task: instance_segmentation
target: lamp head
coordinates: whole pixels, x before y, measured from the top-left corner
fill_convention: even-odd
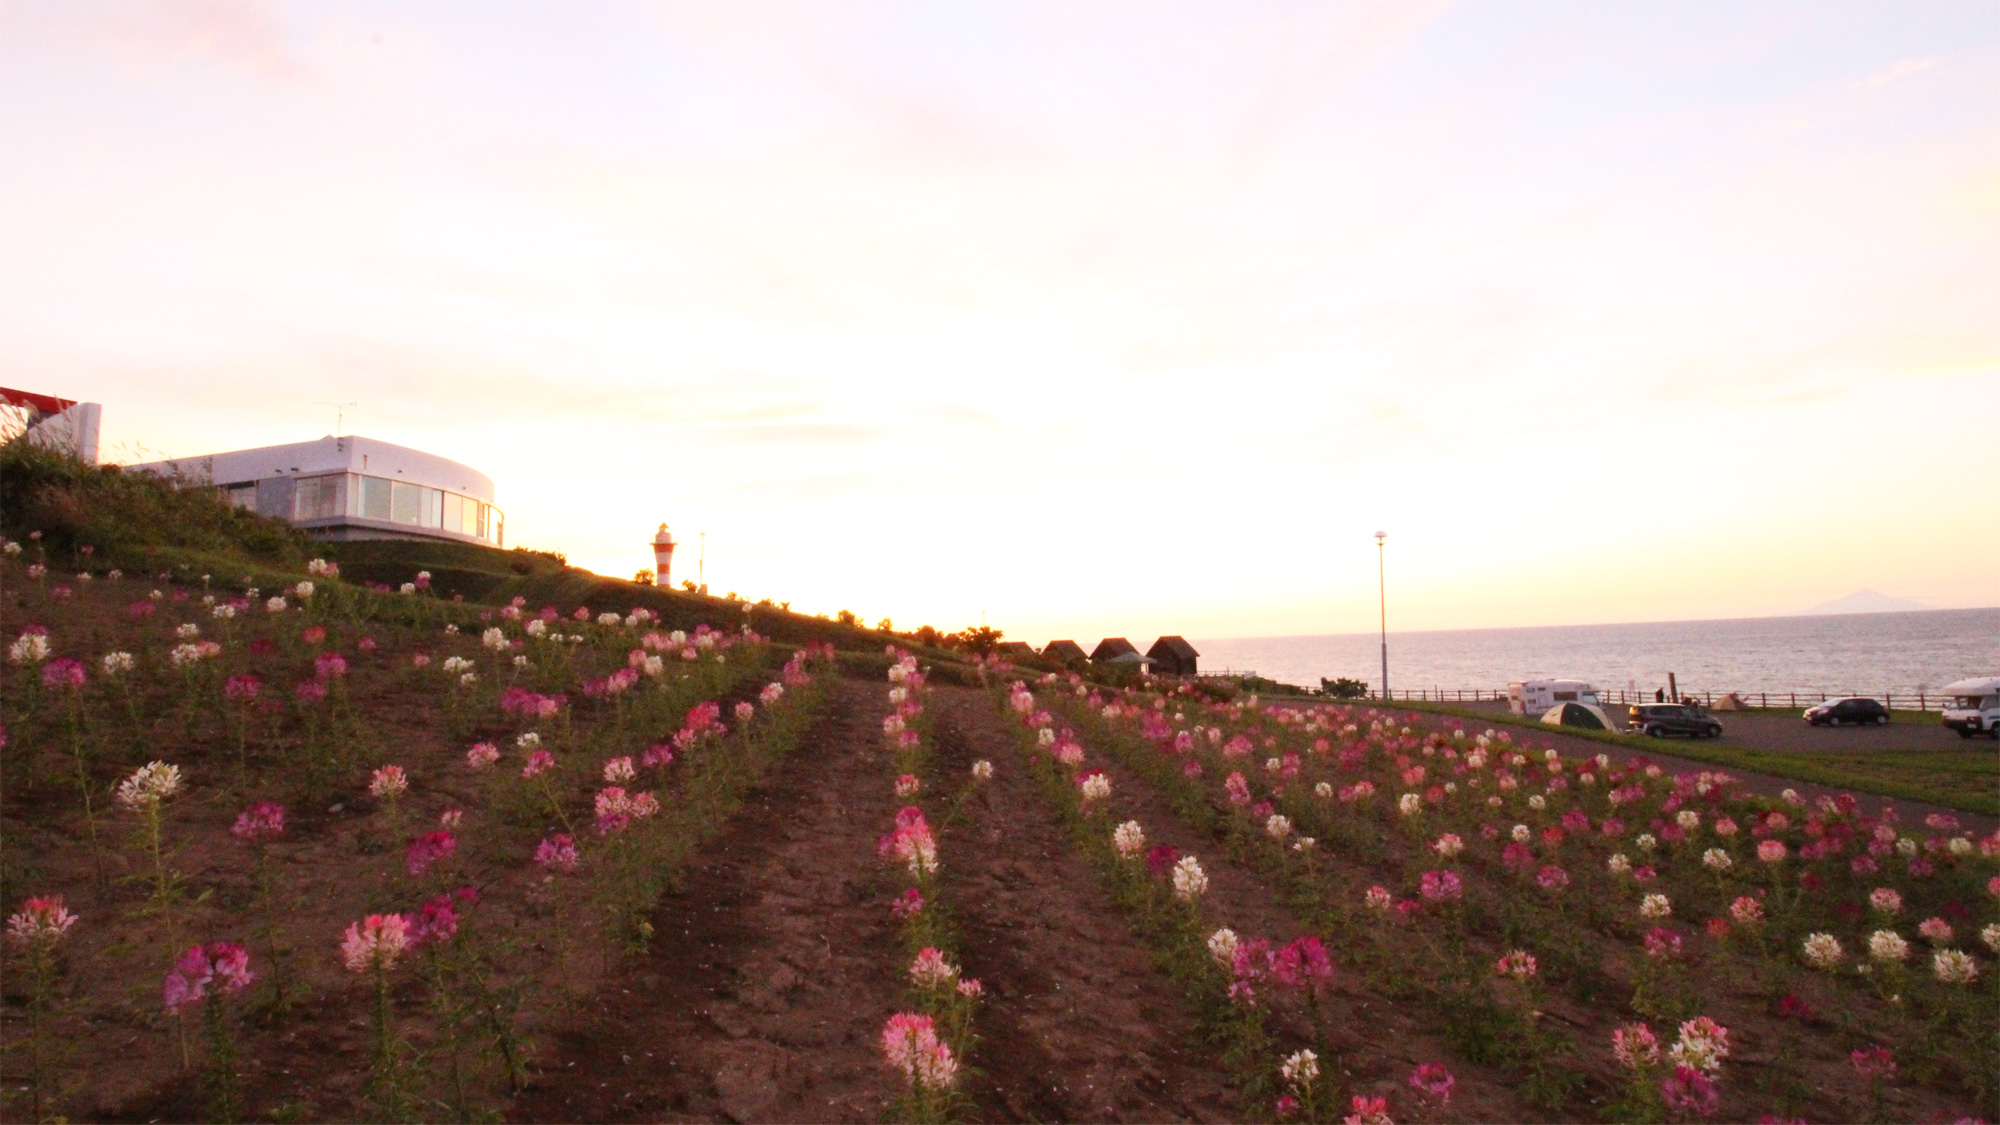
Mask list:
[[[1373,534],[1379,544],[1382,543],[1386,538],[1386,531],[1379,530]]]

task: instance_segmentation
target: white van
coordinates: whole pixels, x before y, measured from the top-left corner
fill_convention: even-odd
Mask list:
[[[1943,712],[1943,724],[1968,739],[1981,731],[2000,741],[2000,675],[1965,679],[1944,686],[1940,692],[1951,698]]]
[[[1573,702],[1599,707],[1600,703],[1595,687],[1585,681],[1562,679],[1513,681],[1507,686],[1510,712],[1520,715],[1541,715],[1559,704]]]

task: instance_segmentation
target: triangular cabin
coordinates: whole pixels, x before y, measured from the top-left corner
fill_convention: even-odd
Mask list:
[[[1074,640],[1063,639],[1050,641],[1039,654],[1045,659],[1064,665],[1081,664],[1087,661],[1088,657],[1084,650]]]
[[[1018,642],[1001,642],[996,649],[997,654],[1012,660],[1034,659],[1038,655],[1031,644]]]
[[[1176,635],[1161,636],[1145,654],[1152,659],[1155,674],[1193,676],[1197,674],[1197,661],[1199,654],[1183,637]]]
[[[1095,663],[1109,663],[1113,662],[1134,663],[1140,656],[1138,650],[1130,641],[1122,637],[1103,638],[1090,655],[1089,659]]]

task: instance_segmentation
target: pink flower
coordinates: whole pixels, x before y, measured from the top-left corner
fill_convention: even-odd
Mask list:
[[[261,688],[261,680],[256,675],[246,673],[227,677],[224,686],[224,695],[226,699],[238,702],[249,702],[257,697]]]
[[[957,1068],[949,1047],[940,1040],[931,1016],[912,1013],[897,1013],[888,1020],[882,1032],[881,1042],[886,1061],[916,1087],[923,1089],[945,1089],[953,1083]]]
[[[1718,1109],[1718,1093],[1712,1080],[1698,1069],[1686,1066],[1676,1066],[1672,1075],[1663,1080],[1660,1087],[1662,1096],[1669,1109],[1681,1112],[1691,1112],[1702,1118],[1711,1117]]]
[[[1368,1097],[1356,1095],[1351,1098],[1352,1113],[1343,1118],[1344,1125],[1394,1125],[1387,1111],[1387,1102],[1385,1097]]]
[[[20,945],[52,947],[64,939],[77,920],[76,916],[64,906],[62,896],[28,898],[24,903],[21,910],[7,918],[7,937]]]
[[[163,981],[162,993],[165,1010],[170,1015],[177,1015],[185,1007],[208,997],[212,983],[214,995],[226,995],[240,991],[252,981],[254,975],[248,967],[248,954],[241,945],[228,942],[217,942],[204,947],[200,945],[190,946]]]
[[[891,903],[892,915],[899,920],[914,917],[921,913],[926,903],[918,888],[912,887],[907,889]]]
[[[1676,932],[1663,927],[1654,927],[1644,937],[1645,954],[1652,959],[1671,959],[1680,957],[1682,947],[1682,940]]]
[[[1545,889],[1559,890],[1568,886],[1570,879],[1565,870],[1558,866],[1548,865],[1541,868],[1536,877],[1537,885]]]
[[[533,856],[533,862],[539,866],[567,872],[574,871],[580,859],[580,855],[572,837],[566,834],[557,834],[540,842]]]
[[[315,680],[302,681],[296,686],[293,693],[295,698],[301,705],[312,706],[325,699],[327,694],[327,690],[324,684]]]
[[[905,773],[899,776],[895,782],[894,791],[897,798],[908,798],[914,796],[920,791],[921,783],[919,779],[913,775]]]
[[[455,837],[448,831],[439,830],[422,835],[413,840],[406,851],[406,869],[411,876],[421,875],[435,862],[454,853],[456,849]]]
[[[500,757],[500,752],[497,746],[489,741],[473,745],[466,753],[465,758],[468,767],[474,770],[483,770],[493,765]]]
[[[400,914],[368,915],[361,923],[351,923],[345,934],[341,949],[343,963],[350,971],[363,972],[377,968],[384,971],[390,970],[409,944],[408,920]]]
[[[753,719],[756,707],[747,701],[740,701],[733,708],[734,717],[739,725],[746,725]]]
[[[913,982],[920,987],[928,989],[941,989],[953,984],[959,976],[959,970],[954,966],[936,948],[926,947],[917,954],[910,967],[909,974]]]
[[[314,666],[316,679],[325,680],[345,675],[348,669],[346,660],[339,653],[326,653],[315,657]]]
[[[1788,852],[1787,847],[1782,841],[1767,839],[1760,842],[1757,847],[1757,856],[1760,862],[1767,864],[1776,864],[1782,862],[1787,858]]]
[[[281,805],[271,802],[257,802],[241,812],[231,828],[232,835],[247,842],[258,842],[275,838],[283,834],[285,827],[285,811]]]
[[[977,1000],[983,996],[983,986],[979,980],[974,978],[960,979],[956,987],[957,992],[962,998]]]
[[[398,765],[388,765],[374,770],[371,775],[369,790],[370,795],[378,799],[394,800],[408,790],[408,780],[405,771]]]
[[[1408,1079],[1408,1085],[1418,1092],[1419,1098],[1439,1109],[1448,1106],[1457,1080],[1442,1063],[1426,1063],[1417,1067]]]
[[[1252,799],[1247,783],[1242,773],[1232,771],[1225,780],[1224,787],[1229,802],[1234,806],[1241,807],[1250,804]]]
[[[607,782],[627,782],[636,778],[636,771],[631,756],[621,756],[609,760],[605,765],[602,772],[603,779]]]
[[[532,779],[553,768],[555,764],[552,754],[545,750],[536,750],[530,756],[523,768],[521,775],[524,779]]]
[[[1516,949],[1502,956],[1495,964],[1495,975],[1511,977],[1518,981],[1525,981],[1532,978],[1537,974],[1538,966],[1536,958],[1525,951]]]
[[[1612,1048],[1614,1057],[1620,1066],[1630,1069],[1644,1069],[1657,1065],[1660,1057],[1660,1050],[1657,1038],[1645,1022],[1621,1026],[1613,1031]]]

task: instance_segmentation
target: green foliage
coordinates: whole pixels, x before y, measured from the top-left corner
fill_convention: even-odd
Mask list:
[[[1322,677],[1320,694],[1337,699],[1363,699],[1369,692],[1368,686],[1365,682],[1347,677],[1340,677],[1332,680]]]

